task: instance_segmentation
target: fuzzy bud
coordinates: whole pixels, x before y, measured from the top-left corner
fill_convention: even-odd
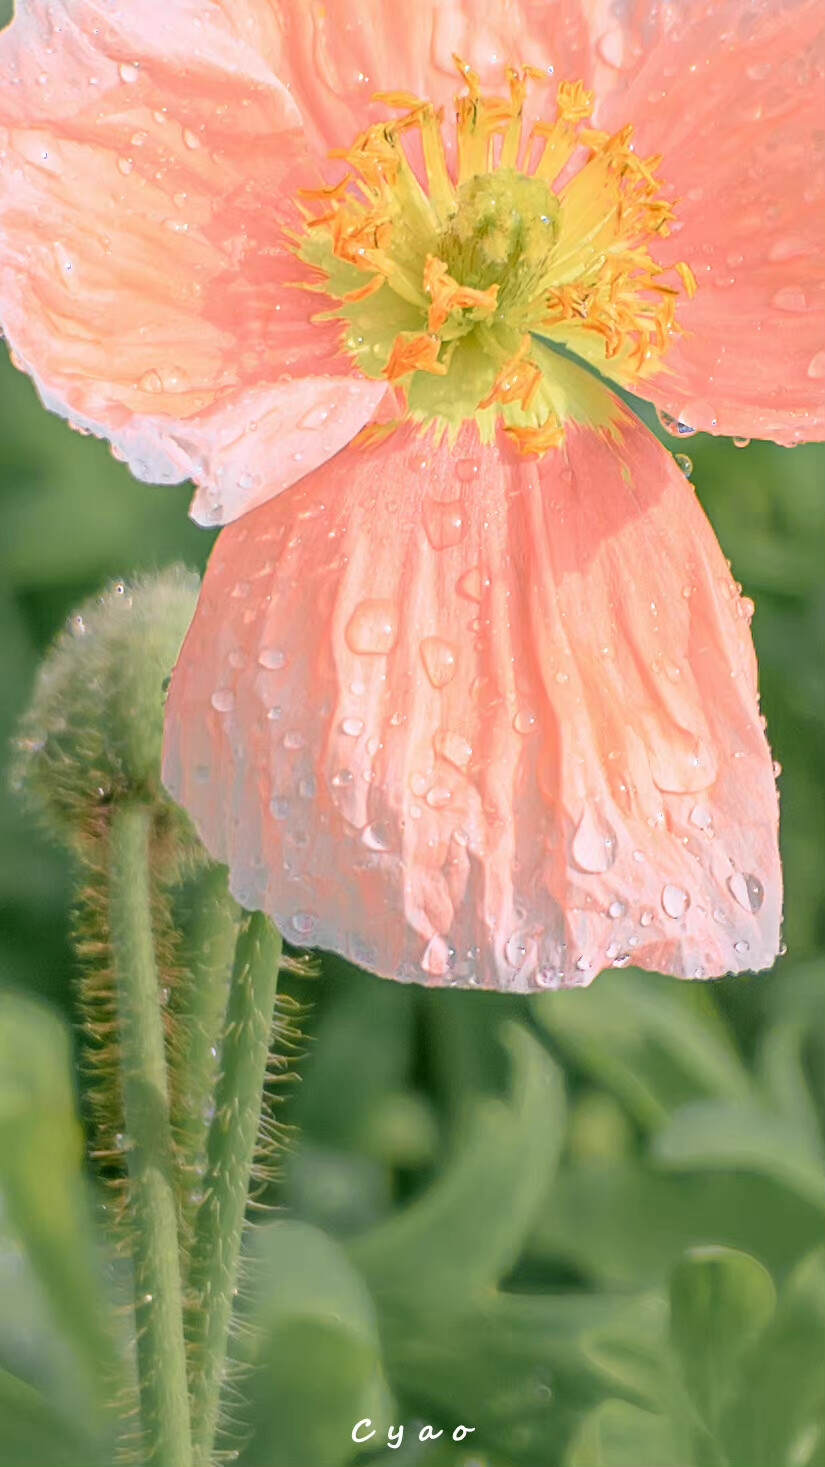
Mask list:
[[[165,690],[196,606],[199,578],[179,566],[129,582],[113,582],[102,594],[82,605],[70,618],[40,668],[30,708],[22,721],[18,743],[17,780],[40,808],[50,828],[70,844],[94,839],[108,824],[108,809],[117,802],[135,800],[152,805],[171,824],[186,830],[184,818],[171,804],[160,779]]]

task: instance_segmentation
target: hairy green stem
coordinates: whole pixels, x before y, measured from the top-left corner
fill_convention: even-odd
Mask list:
[[[177,1035],[170,1075],[173,1131],[176,1146],[185,1241],[190,1242],[196,1213],[203,1196],[207,1141],[218,1074],[218,1058],[242,910],[229,893],[227,868],[211,864],[202,871],[187,894],[190,914],[184,926],[180,951],[185,975],[172,989],[174,1023]]]
[[[189,1467],[192,1461],[184,1343],[177,1212],[163,1025],[158,987],[152,925],[150,858],[152,810],[144,804],[116,805],[112,814],[109,877],[110,928],[117,1006],[128,1168],[128,1219],[132,1238],[141,1412],[145,1458],[156,1467]]]
[[[219,1414],[221,1388],[227,1357],[229,1330],[237,1281],[244,1219],[259,1127],[281,953],[281,937],[264,916],[257,912],[245,920],[237,945],[221,1049],[215,1115],[209,1130],[204,1198],[197,1216],[189,1279],[190,1313],[189,1343],[194,1464],[204,1467],[211,1461]]]

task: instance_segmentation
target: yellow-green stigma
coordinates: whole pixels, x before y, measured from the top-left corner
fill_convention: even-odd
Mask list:
[[[343,346],[366,377],[386,379],[404,392],[410,417],[455,432],[464,420],[475,419],[483,439],[491,442],[499,422],[524,452],[541,453],[563,440],[565,419],[591,415],[563,362],[538,339],[554,340],[627,385],[657,369],[674,324],[675,301],[681,287],[691,293],[696,286],[687,266],[676,266],[676,281],[666,282],[647,250],[646,236],[667,232],[672,215],[653,173],[659,160],[639,160],[630,148],[630,130],[611,136],[586,129],[593,98],[577,83],[558,87],[554,123],[537,123],[525,142],[521,114],[531,72],[510,74],[510,98],[485,96],[474,73],[459,63],[468,91],[457,99],[457,178],[448,170],[439,117],[430,104],[401,93],[380,99],[404,113],[398,120],[370,127],[343,156],[353,172],[338,186],[313,194],[317,212],[307,210],[305,231],[293,237],[294,252],[313,272],[307,286],[330,299],[318,318],[341,320]],[[421,183],[402,141],[415,129],[427,179]],[[590,154],[577,173],[567,167],[578,148]]]

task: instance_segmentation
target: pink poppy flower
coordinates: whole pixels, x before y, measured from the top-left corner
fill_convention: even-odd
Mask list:
[[[748,611],[690,485],[671,456],[583,362],[694,429],[792,443],[823,436],[823,42],[820,4],[721,0],[689,6],[585,0],[205,0],[26,0],[0,44],[0,309],[12,347],[49,405],[102,436],[147,480],[196,480],[195,518],[235,522],[219,538],[169,696],[165,777],[247,905],[267,909],[292,941],[329,947],[391,977],[518,989],[589,982],[601,968],[632,963],[690,978],[770,965],[777,951],[781,905],[775,781],[759,711]]]

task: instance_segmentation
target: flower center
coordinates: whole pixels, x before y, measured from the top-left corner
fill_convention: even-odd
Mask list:
[[[304,232],[292,236],[293,249],[313,275],[305,286],[330,298],[319,319],[341,319],[343,346],[367,377],[385,378],[404,392],[410,417],[453,430],[474,417],[485,442],[493,439],[498,419],[523,451],[540,453],[562,440],[564,419],[592,415],[592,404],[559,354],[542,343],[561,345],[626,386],[657,370],[676,325],[675,309],[680,290],[692,296],[696,281],[684,263],[664,272],[649,254],[650,237],[667,234],[674,214],[655,175],[660,159],[640,160],[632,150],[630,127],[611,135],[585,127],[594,100],[579,81],[558,86],[555,121],[535,123],[526,139],[522,112],[529,85],[548,78],[531,70],[510,73],[510,98],[485,95],[474,72],[458,62],[467,90],[456,99],[455,166],[448,165],[440,116],[429,103],[401,93],[379,98],[402,117],[369,127],[343,155],[351,170],[339,185],[310,193]]]

